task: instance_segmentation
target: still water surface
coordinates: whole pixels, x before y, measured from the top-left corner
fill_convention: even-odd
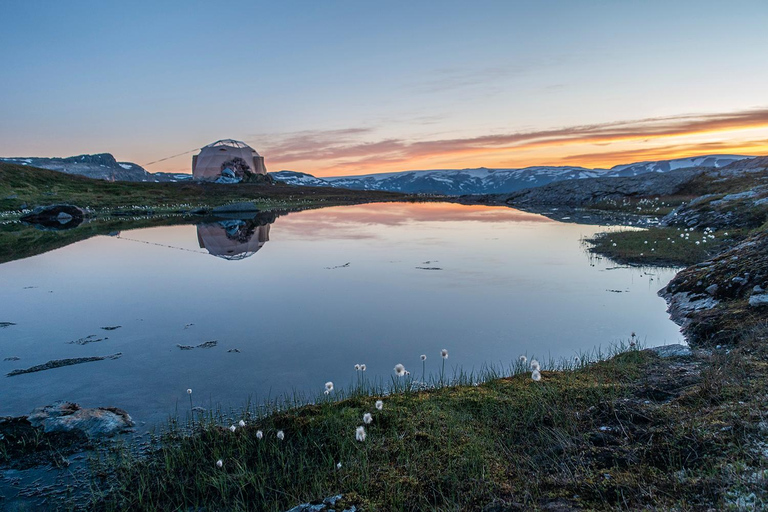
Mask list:
[[[0,361],[1,373],[58,359],[122,353],[123,357],[0,379],[0,415],[20,415],[56,400],[73,400],[84,406],[114,406],[126,409],[139,422],[155,423],[188,406],[187,388],[193,388],[196,405],[220,404],[231,407],[296,390],[316,394],[329,379],[341,387],[355,381],[354,363],[366,363],[367,377],[389,379],[397,362],[420,374],[419,354],[428,354],[427,369],[439,373],[439,349],[448,348],[450,365],[470,370],[486,363],[509,363],[523,353],[543,357],[572,357],[581,351],[627,339],[633,330],[648,346],[679,342],[682,338],[656,292],[674,276],[674,269],[645,271],[589,257],[581,241],[607,227],[563,223],[513,209],[436,204],[389,204],[331,208],[289,214],[264,227],[238,221],[132,230],[111,237],[99,236],[44,254],[0,265],[0,320],[18,324],[0,330],[0,359],[17,356],[19,361]],[[217,339],[216,347],[181,350],[177,345],[195,345]],[[92,335],[106,340],[82,345],[67,343]],[[100,328],[120,325],[108,332]]]

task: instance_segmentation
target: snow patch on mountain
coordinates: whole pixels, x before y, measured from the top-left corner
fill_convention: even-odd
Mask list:
[[[292,171],[282,171],[271,173],[276,180],[294,185],[335,187],[368,190],[381,190],[410,193],[457,195],[470,194],[492,194],[513,192],[522,189],[541,186],[558,181],[604,177],[634,176],[651,172],[658,173],[688,167],[702,167],[719,168],[736,161],[755,157],[736,155],[708,155],[699,157],[657,161],[640,162],[618,166],[608,169],[561,166],[537,166],[518,169],[495,169],[489,168],[420,170],[362,175],[327,177],[316,177],[310,174]]]

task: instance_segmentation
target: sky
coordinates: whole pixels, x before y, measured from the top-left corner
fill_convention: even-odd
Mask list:
[[[0,107],[0,156],[63,156],[107,152],[156,172],[190,172],[194,150],[221,138],[244,140],[264,156],[269,171],[288,169],[322,176],[349,175],[417,169],[484,167],[511,168],[539,165],[606,167],[622,163],[716,153],[768,155],[768,3],[764,1],[483,1],[419,0],[378,2],[357,0],[174,2],[16,1],[2,0]]]

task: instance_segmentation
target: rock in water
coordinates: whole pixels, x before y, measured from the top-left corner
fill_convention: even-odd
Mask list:
[[[77,404],[69,402],[57,402],[52,405],[37,408],[26,418],[32,426],[43,428],[45,433],[62,432],[80,432],[91,438],[110,436],[123,432],[133,427],[134,423],[128,413],[122,409],[111,407],[101,408],[82,408]]]
[[[58,204],[54,205],[46,206],[36,208],[30,213],[21,217],[22,222],[33,225],[39,229],[48,230],[64,230],[76,227],[82,223],[85,216],[85,212],[77,206],[66,204]]]
[[[212,211],[214,214],[223,213],[232,213],[253,212],[257,212],[260,210],[254,202],[239,202],[213,208]]]

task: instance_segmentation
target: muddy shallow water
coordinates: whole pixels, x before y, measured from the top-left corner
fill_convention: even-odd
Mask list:
[[[410,204],[392,203],[322,209],[290,214],[264,225],[235,218],[203,224],[128,230],[112,236],[99,236],[44,254],[0,265],[0,322],[15,323],[0,329],[0,372],[7,373],[57,360],[122,354],[118,357],[0,378],[0,415],[20,415],[56,400],[72,400],[86,407],[113,406],[127,410],[139,424],[150,425],[190,408],[186,388],[192,388],[195,405],[235,407],[295,390],[315,395],[329,379],[342,387],[355,381],[355,363],[367,364],[366,378],[389,380],[396,362],[421,375],[420,353],[427,354],[427,371],[439,372],[441,348],[449,349],[449,366],[470,370],[486,363],[509,363],[523,353],[543,357],[572,357],[582,351],[628,339],[632,331],[649,347],[683,340],[656,292],[671,279],[676,270],[628,268],[588,255],[581,240],[611,227],[563,223],[513,209],[447,204]]]

